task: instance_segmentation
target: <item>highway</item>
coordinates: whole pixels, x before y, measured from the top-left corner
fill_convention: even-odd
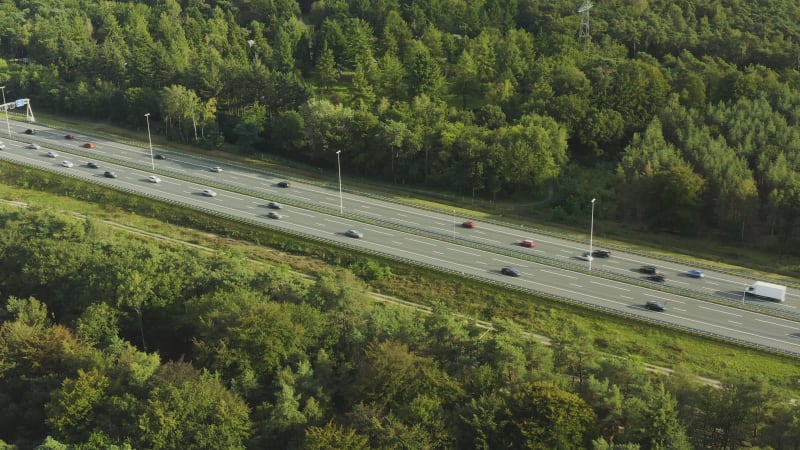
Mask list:
[[[790,353],[800,354],[800,323],[790,319],[797,311],[800,294],[796,289],[788,289],[786,302],[781,304],[741,297],[744,290],[754,279],[705,270],[705,277],[698,280],[685,275],[689,267],[675,263],[651,260],[638,255],[614,251],[611,258],[595,258],[588,274],[588,263],[576,257],[588,249],[588,244],[535,233],[502,224],[477,221],[475,228],[463,228],[460,224],[469,219],[445,213],[424,210],[350,192],[341,194],[344,214],[340,214],[340,199],[338,189],[293,179],[288,189],[276,185],[286,178],[242,166],[161,149],[155,152],[166,156],[166,160],[156,160],[153,172],[148,148],[20,122],[13,122],[11,139],[0,127],[0,138],[7,146],[0,154],[4,158],[101,183],[151,195],[195,207],[209,209],[263,225],[300,233],[501,283],[693,329]],[[637,269],[648,264],[656,264],[667,277],[666,283],[649,282]],[[734,307],[740,303],[786,314],[786,319]],[[283,203],[280,220],[267,218],[269,201]],[[666,312],[655,312],[644,309],[646,300],[659,300],[667,306]],[[516,267],[522,275],[517,278],[500,275],[500,267]],[[689,293],[708,296],[731,305],[712,303],[682,295]],[[364,239],[353,239],[344,235],[350,228],[363,232]],[[532,239],[537,243],[534,249],[519,246],[522,239]],[[215,198],[202,195],[203,189],[213,189],[218,194]],[[154,172],[163,180],[159,183],[147,182]],[[99,169],[87,168],[88,161],[98,161]],[[114,171],[118,178],[105,178],[104,171]],[[28,127],[38,131],[33,137],[24,133]],[[74,163],[72,168],[61,167],[62,160]],[[41,145],[40,149],[25,148],[31,142]],[[96,148],[83,148],[85,142],[95,142]],[[76,135],[74,140],[64,139],[67,132]],[[49,150],[60,154],[55,158],[47,157]],[[213,166],[221,166],[222,172],[211,172]]]

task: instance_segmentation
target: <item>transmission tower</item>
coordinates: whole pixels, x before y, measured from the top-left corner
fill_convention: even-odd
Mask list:
[[[589,23],[590,17],[589,13],[593,5],[589,0],[584,0],[584,3],[579,7],[578,12],[581,16],[581,22],[579,34],[579,42],[583,42],[588,52],[588,46],[590,39],[590,30]]]

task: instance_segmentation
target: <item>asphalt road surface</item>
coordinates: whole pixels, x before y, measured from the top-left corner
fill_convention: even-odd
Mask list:
[[[705,270],[705,278],[691,278],[686,274],[691,267],[678,263],[652,260],[636,254],[614,251],[611,258],[595,258],[588,272],[589,263],[577,257],[588,250],[588,244],[546,235],[504,224],[476,221],[475,228],[464,228],[461,223],[471,219],[450,214],[420,209],[350,192],[339,193],[338,186],[328,186],[293,180],[287,189],[277,185],[287,178],[238,165],[156,148],[153,153],[164,155],[166,160],[152,159],[146,143],[131,145],[102,138],[11,121],[11,138],[0,126],[0,138],[6,145],[0,157],[105,184],[219,212],[253,222],[418,262],[471,276],[589,304],[786,352],[800,354],[800,326],[797,306],[800,296],[798,289],[788,288],[786,303],[776,303],[742,297],[742,292],[756,279]],[[657,265],[668,281],[662,283],[648,281],[647,276],[638,272],[639,266]],[[648,311],[643,306],[647,300],[658,300],[667,306],[664,312]],[[507,266],[519,269],[520,277],[509,277],[501,274],[500,269]],[[349,238],[345,233],[352,229],[363,232],[363,239]],[[774,314],[748,311],[737,307],[742,303]],[[520,243],[525,238],[537,242],[534,249],[522,247]],[[158,183],[149,182],[148,177],[155,174],[162,180]],[[269,211],[279,212],[281,219],[268,218]],[[207,188],[217,193],[213,198],[202,194]],[[281,209],[268,208],[269,201],[280,203]],[[113,171],[118,178],[105,178],[105,171]],[[87,167],[89,161],[98,163],[99,168]],[[72,168],[61,166],[64,161],[74,163]],[[24,134],[30,128],[38,132],[34,135]],[[38,149],[27,148],[31,142],[39,145]],[[87,142],[95,143],[94,148],[84,148]],[[66,134],[74,134],[75,140],[65,139]],[[342,151],[342,163],[346,165],[346,153]],[[50,151],[58,153],[57,157],[48,157]],[[706,301],[705,296],[724,304]]]

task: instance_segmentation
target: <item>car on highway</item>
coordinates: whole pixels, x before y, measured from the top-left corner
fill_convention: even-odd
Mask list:
[[[150,175],[152,176],[148,176],[147,180],[152,183],[160,183],[161,181],[162,180],[158,177],[154,175]]]
[[[603,258],[607,258],[611,257],[611,251],[607,250],[595,250],[592,252],[592,256],[597,257]]]
[[[51,158],[57,158],[59,156],[58,153],[57,153],[53,151],[50,151],[45,155]]]
[[[72,162],[68,161],[62,161],[60,164],[60,166],[67,168],[71,168],[75,166],[74,165]]]
[[[280,203],[274,202],[269,202],[267,205],[268,208],[275,209],[282,209],[282,205]]]
[[[202,191],[202,195],[209,197],[216,197],[217,195],[218,194],[214,191],[210,189],[205,189]]]
[[[68,134],[64,136],[65,139],[70,140],[74,140],[75,138],[76,137],[72,134]]]
[[[165,155],[161,154],[156,154],[155,157],[155,159],[161,160],[165,160],[168,158]]]
[[[639,272],[642,273],[652,275],[658,274],[661,272],[660,271],[657,267],[653,266],[641,266],[643,267],[639,268]]]
[[[277,186],[283,188],[287,188],[291,186],[291,183],[287,181],[282,181],[277,183]]]
[[[0,150],[5,149],[6,146],[5,145],[3,142],[0,142]]]
[[[520,272],[516,269],[512,267],[503,267],[500,272],[504,275],[509,276],[515,277],[519,277],[520,276]]]
[[[660,282],[665,282],[666,280],[666,276],[660,273],[656,273],[658,274],[653,274],[648,276],[647,278],[651,281]]]
[[[359,239],[363,238],[363,233],[357,230],[353,229],[346,231],[345,234],[346,236],[354,238]]]
[[[278,212],[270,211],[266,216],[272,219],[281,219],[282,217],[283,216],[277,213]]]
[[[476,224],[474,221],[466,221],[461,224],[461,226],[464,228],[475,228]]]
[[[577,258],[585,261],[593,261],[594,257],[588,252],[584,252]]]
[[[223,169],[222,168],[218,166],[214,166],[209,169],[212,173],[213,172],[219,173],[223,171]]]
[[[87,165],[88,168],[92,168],[95,169],[99,168],[99,164],[96,162],[88,162]]]
[[[649,309],[650,310],[661,312],[665,311],[665,307],[664,304],[658,301],[650,300],[652,301],[647,301],[645,304],[645,308]]]
[[[24,133],[29,135],[33,135],[37,134],[37,131],[34,129],[26,129]]]
[[[692,269],[687,272],[687,275],[692,278],[704,278],[704,273],[702,270],[696,269]]]
[[[532,240],[526,239],[527,240],[522,240],[519,245],[523,247],[531,248],[535,248],[536,246],[536,242]]]
[[[37,150],[41,148],[38,144],[34,143],[30,143],[25,146],[29,149],[33,149]]]
[[[83,146],[85,148],[96,148],[96,144],[92,142],[86,142],[88,143],[84,143]]]
[[[107,171],[103,173],[106,178],[116,178],[119,176],[114,172],[110,171]]]

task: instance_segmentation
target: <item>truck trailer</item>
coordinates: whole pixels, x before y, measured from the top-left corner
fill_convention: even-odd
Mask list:
[[[751,296],[775,301],[780,302],[784,302],[786,293],[786,287],[781,285],[758,281],[757,281],[744,292],[745,294]]]

